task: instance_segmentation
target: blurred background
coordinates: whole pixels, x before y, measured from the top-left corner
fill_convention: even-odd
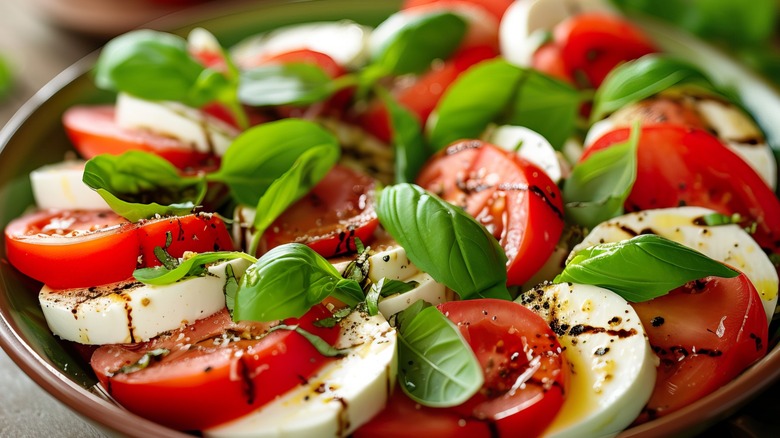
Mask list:
[[[111,37],[156,18],[184,8],[195,7],[210,0],[44,0],[10,1],[0,1],[0,126],[4,125],[26,100],[66,67],[98,48]],[[646,13],[685,29],[720,47],[765,76],[780,87],[780,0],[615,0],[619,6],[632,13]],[[0,437],[70,436],[75,437],[104,436],[102,432],[89,425],[43,391],[16,367],[4,352],[0,351],[0,401]],[[780,403],[775,395],[780,385],[776,386],[728,421],[732,436],[763,436],[762,431],[772,436],[767,424],[778,424],[776,413]]]

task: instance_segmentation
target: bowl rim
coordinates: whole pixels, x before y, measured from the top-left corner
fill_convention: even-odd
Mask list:
[[[0,346],[17,366],[40,387],[82,418],[103,429],[129,436],[152,436],[176,438],[191,437],[187,434],[171,429],[127,411],[99,389],[94,392],[77,384],[32,349],[20,336],[21,329],[5,312],[11,307],[5,295],[0,293]],[[626,429],[618,434],[619,438],[634,438],[678,434],[682,432],[697,433],[714,422],[723,419],[763,392],[772,384],[780,380],[780,344],[777,344],[763,357],[730,382],[695,402],[675,412],[646,423]],[[15,135],[43,105],[70,84],[87,74],[97,59],[99,48],[69,66],[49,81],[23,104],[0,131],[0,154]],[[286,0],[240,0],[219,6],[218,2],[206,3],[159,18],[141,27],[173,31],[192,25],[195,19],[216,18],[216,14],[225,16],[245,8],[268,7],[290,3]],[[745,68],[729,57],[749,79],[766,87],[780,100],[780,90],[763,77]],[[653,22],[653,26],[667,27],[675,37],[683,34],[672,27]],[[309,3],[327,0],[295,0],[294,3]],[[378,3],[389,4],[398,0],[384,0]],[[686,35],[682,39],[688,42],[692,37]],[[725,56],[722,51],[714,49]]]

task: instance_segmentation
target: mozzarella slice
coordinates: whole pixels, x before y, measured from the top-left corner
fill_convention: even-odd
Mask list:
[[[516,153],[523,158],[535,164],[547,174],[557,185],[564,175],[564,168],[561,163],[563,159],[543,136],[526,127],[504,125],[488,131],[485,140],[506,150]]]
[[[72,160],[44,166],[31,172],[30,177],[35,202],[39,209],[59,209],[110,210],[109,206],[98,193],[82,182],[85,161],[80,160]]]
[[[550,33],[557,24],[572,16],[584,12],[594,12],[598,11],[609,12],[614,10],[608,3],[602,0],[525,0],[513,2],[507,10],[500,23],[499,32],[501,55],[509,62],[524,67],[531,66],[534,52],[548,39]]]
[[[256,411],[234,421],[204,431],[205,437],[303,437],[338,437],[347,436],[383,409],[393,387],[396,373],[396,332],[380,314],[372,317],[358,312],[354,312],[340,323],[341,333],[337,348],[351,348],[349,354],[327,365],[304,384],[280,397]]]
[[[236,129],[217,119],[206,115],[199,110],[174,102],[154,102],[140,99],[121,92],[117,97],[115,121],[121,128],[133,130],[144,130],[180,140],[183,144],[192,147],[196,152],[211,153],[222,156],[238,134]]]
[[[250,263],[242,258],[210,266],[206,276],[188,278],[172,284],[160,286],[147,285],[131,280],[96,287],[58,290],[54,290],[44,285],[39,295],[39,300],[47,323],[54,334],[65,340],[94,345],[117,343],[129,343],[145,341],[165,331],[176,329],[180,326],[208,316],[224,308],[225,304],[224,288],[228,279],[226,266],[230,265],[236,278],[242,275]]]
[[[616,435],[633,422],[649,399],[655,384],[657,359],[652,351],[640,319],[628,302],[613,292],[596,286],[573,284],[550,284],[525,292],[516,300],[538,314],[548,322],[557,335],[570,369],[570,384],[563,407],[544,434],[549,438],[593,436],[608,437]]]
[[[371,33],[371,28],[346,20],[335,22],[320,22],[294,25],[277,29],[270,32],[251,37],[237,44],[231,51],[236,63],[244,68],[256,66],[258,61],[266,57],[295,50],[307,49],[323,53],[331,57],[339,64],[348,69],[356,69],[364,65],[368,60],[368,39]]]
[[[707,226],[701,223],[701,218],[715,211],[698,207],[680,207],[674,208],[642,211],[614,218],[595,227],[582,242],[573,248],[572,253],[600,243],[622,241],[640,234],[656,234],[687,246],[743,272],[753,283],[761,297],[768,320],[771,321],[778,299],[778,274],[769,258],[749,234],[736,224],[729,225]]]

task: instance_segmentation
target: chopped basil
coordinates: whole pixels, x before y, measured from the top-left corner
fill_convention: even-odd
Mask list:
[[[459,294],[464,299],[491,297],[510,300],[506,285],[506,256],[498,242],[483,226],[461,209],[446,202],[416,185],[408,184],[399,184],[384,188],[379,194],[376,209],[380,222],[390,235],[403,246],[410,260],[421,270]]]
[[[366,295],[365,303],[366,305],[367,313],[371,316],[377,315],[379,312],[378,303],[381,296],[381,292],[384,286],[385,278],[382,278],[376,283],[371,284],[369,290]]]
[[[383,286],[380,291],[380,295],[383,297],[391,296],[397,294],[402,294],[410,291],[414,289],[420,285],[417,281],[408,281],[406,282],[398,280],[389,279],[385,279]]]
[[[127,374],[136,372],[145,369],[155,360],[159,360],[171,353],[169,349],[160,348],[147,352],[133,364],[125,365],[112,375],[119,374]]]
[[[437,309],[420,300],[399,314],[397,318],[398,340],[398,377],[403,391],[411,398],[422,405],[434,407],[449,407],[461,404],[470,398],[482,387],[484,380],[482,368],[468,344],[456,326]]]
[[[731,215],[726,215],[719,213],[711,213],[698,218],[695,222],[698,224],[709,226],[717,226],[735,224],[740,224],[743,219],[739,213],[735,213]]]
[[[177,169],[166,160],[156,155],[140,151],[130,151],[118,156],[106,154],[96,156],[86,163],[83,176],[83,182],[98,193],[116,213],[133,222],[158,215],[163,216],[175,215],[180,216],[190,214],[194,208],[200,204],[206,195],[206,181],[201,177],[181,177]]]
[[[135,279],[145,284],[156,285],[162,285],[171,284],[187,277],[197,276],[201,276],[205,273],[207,265],[240,258],[254,262],[255,258],[243,252],[208,252],[206,253],[199,253],[177,262],[179,263],[171,269],[164,265],[155,267],[137,269],[132,273]]]
[[[348,355],[352,348],[339,349],[332,346],[320,337],[297,326],[292,326],[281,324],[270,329],[268,333],[278,330],[285,330],[294,331],[303,336],[321,355],[328,357],[338,357]]]
[[[238,284],[238,280],[234,272],[232,265],[226,263],[225,270],[225,275],[226,279],[223,288],[223,292],[225,296],[226,306],[232,316],[234,310],[235,304],[235,297],[239,286]]]
[[[618,242],[601,244],[576,252],[567,264],[562,273],[555,278],[555,282],[568,282],[594,285],[610,289],[630,302],[640,302],[664,295],[670,291],[691,281],[710,276],[729,278],[736,277],[740,273],[688,247],[656,235],[649,234]]]
[[[344,308],[336,310],[331,317],[326,318],[314,321],[313,325],[318,326],[317,327],[330,328],[334,327],[340,323],[340,321],[348,316],[352,313],[353,309],[349,307],[344,307]]]

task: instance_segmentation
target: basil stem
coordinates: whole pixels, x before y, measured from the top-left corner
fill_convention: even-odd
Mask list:
[[[398,377],[403,391],[411,398],[422,405],[434,407],[447,407],[456,406],[465,402],[481,388],[484,382],[482,367],[457,327],[437,309],[420,300],[399,314],[398,319]]]
[[[421,271],[426,272],[438,282],[442,283],[459,294],[462,299],[481,298],[491,298],[510,299],[506,284],[506,256],[496,239],[478,222],[461,209],[446,202],[416,185],[408,184],[400,184],[384,188],[379,195],[376,209],[380,222],[385,229],[406,251],[408,257]]]
[[[200,204],[205,197],[207,188],[206,181],[201,177],[181,177],[177,169],[166,160],[156,155],[140,151],[129,151],[119,156],[105,154],[96,156],[86,163],[83,176],[83,182],[98,193],[116,213],[133,222],[158,215],[163,216],[176,215],[180,216],[190,214],[194,208]]]
[[[729,278],[737,276],[738,272],[717,261],[713,260],[693,249],[656,235],[648,234],[619,242],[597,245],[575,253],[562,272],[555,278],[555,282],[568,282],[594,285],[610,289],[628,301],[640,302],[664,295],[670,291],[691,281],[710,276]]]

